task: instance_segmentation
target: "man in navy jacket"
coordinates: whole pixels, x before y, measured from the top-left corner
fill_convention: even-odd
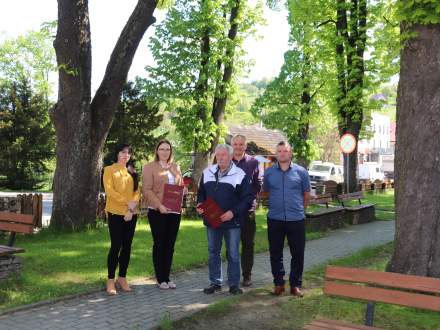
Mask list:
[[[232,161],[233,150],[231,146],[224,144],[219,144],[216,148],[215,152],[217,163],[205,169],[202,175],[199,186],[197,200],[198,205],[203,202],[210,196],[225,213],[221,217],[222,224],[216,229],[210,227],[209,223],[204,218],[204,223],[207,227],[208,247],[209,257],[208,264],[210,285],[204,289],[204,293],[211,294],[221,290],[222,279],[221,258],[221,249],[224,236],[226,247],[226,251],[228,263],[228,278],[229,292],[232,294],[238,294],[243,292],[239,287],[240,277],[240,258],[239,253],[240,233],[240,228],[245,217],[252,204],[254,197],[249,178],[242,169],[238,168]],[[203,215],[203,210],[197,207],[197,212]]]

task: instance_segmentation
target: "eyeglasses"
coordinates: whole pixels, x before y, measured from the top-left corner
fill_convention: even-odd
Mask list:
[[[158,151],[169,151],[172,149],[166,148],[158,148]]]

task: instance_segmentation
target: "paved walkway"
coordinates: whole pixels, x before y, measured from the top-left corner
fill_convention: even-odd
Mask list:
[[[203,294],[202,289],[207,283],[207,267],[179,273],[175,276],[175,280],[178,285],[178,290],[159,291],[151,280],[133,284],[134,292],[110,297],[103,292],[94,293],[78,298],[61,301],[57,303],[20,311],[0,317],[0,329],[110,329],[149,329],[158,326],[163,318],[169,313],[171,319],[178,319],[195,312],[215,301],[228,296],[227,291],[209,296]],[[305,271],[331,259],[342,257],[364,248],[383,244],[393,240],[394,236],[394,221],[379,221],[372,223],[350,227],[335,231],[324,238],[307,242],[305,261]],[[271,283],[271,277],[268,253],[256,254],[253,274],[254,288]]]

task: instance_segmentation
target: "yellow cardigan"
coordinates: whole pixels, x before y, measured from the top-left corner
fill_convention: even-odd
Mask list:
[[[133,179],[125,167],[117,163],[104,168],[103,183],[106,196],[106,205],[105,210],[108,212],[119,215],[125,215],[128,211],[128,202],[133,201],[139,201],[140,197],[140,189],[134,192],[134,184]]]

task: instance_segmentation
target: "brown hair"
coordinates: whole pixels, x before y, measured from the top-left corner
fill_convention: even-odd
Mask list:
[[[170,149],[170,155],[168,159],[167,160],[168,163],[172,161],[173,151],[173,149],[170,141],[166,139],[161,139],[157,144],[155,150],[155,160],[158,161],[159,161],[158,151],[159,147],[163,144],[165,144],[169,145]]]
[[[290,149],[291,152],[293,148],[292,147],[289,142],[285,141],[281,141],[277,144],[277,148],[279,146],[284,146]]]

